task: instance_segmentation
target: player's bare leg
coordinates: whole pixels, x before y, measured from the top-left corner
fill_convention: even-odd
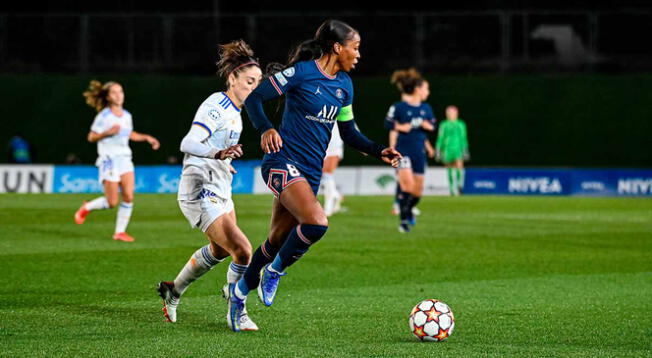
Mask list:
[[[261,273],[261,282],[258,288],[259,296],[265,305],[270,306],[274,300],[280,277],[285,275],[285,269],[296,262],[309,250],[310,246],[317,242],[326,232],[328,225],[328,221],[323,209],[314,194],[309,184],[305,181],[299,181],[286,188],[280,195],[280,202],[299,224],[291,230],[286,240],[271,264],[265,266]]]
[[[135,182],[134,171],[121,175],[120,180],[120,186],[122,190],[122,203],[120,203],[116,217],[116,224],[113,239],[128,242],[133,242],[134,238],[127,233],[126,230],[130,220],[133,208],[133,203]]]

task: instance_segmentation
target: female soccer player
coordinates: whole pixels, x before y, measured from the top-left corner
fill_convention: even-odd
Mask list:
[[[446,108],[446,115],[447,119],[440,124],[436,146],[436,159],[443,162],[447,168],[450,194],[454,196],[458,195],[462,192],[464,184],[464,161],[468,161],[470,157],[468,146],[466,124],[460,119],[458,119],[459,112],[457,107],[451,105]]]
[[[82,225],[90,211],[114,208],[119,200],[118,193],[120,187],[122,194],[122,202],[118,210],[115,231],[113,239],[128,242],[135,241],[126,231],[133,209],[134,186],[134,167],[132,161],[132,154],[129,144],[129,140],[138,142],[147,141],[151,146],[153,150],[158,150],[160,143],[155,137],[133,131],[132,116],[123,106],[125,96],[122,86],[116,82],[108,82],[104,83],[94,80],[90,82],[89,89],[83,93],[87,104],[98,111],[87,137],[88,141],[92,143],[97,142],[98,157],[96,163],[99,169],[99,180],[104,189],[104,195],[82,205],[74,215],[75,222]]]
[[[330,141],[327,148],[323,166],[322,184],[324,193],[324,211],[327,217],[329,217],[341,210],[341,202],[343,198],[342,194],[337,189],[334,177],[334,173],[338,166],[340,161],[343,157],[344,148],[343,147],[344,144],[339,134],[338,126],[334,125]]]
[[[406,70],[396,70],[391,77],[391,83],[396,85],[401,93],[401,101],[393,104],[388,111],[385,123],[390,132],[390,146],[395,144],[397,150],[403,155],[397,171],[400,190],[398,194],[400,218],[399,231],[405,233],[410,231],[410,226],[415,224],[413,210],[419,201],[423,191],[426,156],[430,144],[426,133],[434,131],[435,118],[431,106],[424,102],[429,97],[429,83],[413,68]],[[393,130],[397,134],[392,134]]]
[[[191,283],[229,256],[233,258],[227,273],[227,283],[234,284],[242,276],[251,258],[251,243],[236,224],[236,216],[231,195],[232,171],[231,160],[241,156],[243,152],[238,142],[242,131],[241,108],[245,99],[258,85],[262,77],[260,66],[250,46],[240,39],[225,45],[220,45],[220,59],[218,63],[218,75],[227,80],[227,91],[212,94],[200,106],[196,113],[190,129],[182,141],[180,148],[185,154],[181,179],[179,184],[178,201],[182,212],[192,226],[200,228],[205,234],[209,243],[196,251],[181,270],[174,281],[160,282],[157,289],[163,301],[165,318],[171,322],[176,322],[176,310],[181,296]],[[234,323],[227,314],[227,324],[232,329],[256,331],[258,328],[245,312]]]
[[[259,296],[267,307],[273,303],[280,277],[285,275],[285,270],[307,252],[309,248],[323,237],[328,227],[328,220],[316,196],[320,181],[325,152],[330,139],[333,126],[337,123],[343,141],[364,153],[370,154],[397,167],[400,154],[392,148],[386,148],[369,140],[356,129],[352,111],[353,89],[351,80],[347,73],[354,68],[359,59],[360,34],[342,21],[327,20],[318,29],[314,38],[303,43],[295,50],[288,68],[268,78],[246,99],[245,106],[253,125],[261,134],[261,147],[265,153],[262,165],[262,175],[268,186],[275,195],[272,211],[271,226],[268,238],[256,251],[244,276],[237,284],[230,287],[231,315],[234,322],[244,309],[244,300],[251,289],[258,287]],[[283,95],[287,97],[280,132],[275,129],[263,110],[263,102]]]

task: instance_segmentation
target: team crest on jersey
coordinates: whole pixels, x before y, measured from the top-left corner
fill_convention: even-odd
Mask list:
[[[220,112],[214,109],[210,110],[209,110],[208,114],[211,118],[215,120],[219,120],[221,116]]]
[[[288,77],[292,77],[295,73],[295,69],[294,67],[290,67],[290,68],[285,69],[282,73],[286,76]]]
[[[338,99],[342,99],[343,97],[343,93],[342,89],[338,88],[336,91],[336,96]]]

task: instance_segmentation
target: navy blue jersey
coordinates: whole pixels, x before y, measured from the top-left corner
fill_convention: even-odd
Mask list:
[[[333,126],[340,115],[350,112],[351,105],[353,100],[353,88],[351,79],[345,71],[339,71],[334,77],[323,71],[315,60],[300,62],[270,77],[269,81],[280,95],[286,95],[285,107],[279,133],[283,141],[281,151],[270,156],[281,156],[297,164],[298,168],[320,177],[326,150],[331,136]],[[352,113],[349,113],[346,119],[352,119]],[[348,107],[341,113],[342,107]]]
[[[389,130],[394,129],[394,123],[404,124],[405,123],[411,123],[411,129],[409,133],[399,132],[396,145],[396,149],[400,152],[411,152],[416,153],[424,151],[425,142],[428,132],[421,127],[423,121],[428,121],[435,125],[436,120],[430,105],[424,102],[417,106],[412,106],[402,101],[393,104],[388,111],[385,121],[385,128]]]

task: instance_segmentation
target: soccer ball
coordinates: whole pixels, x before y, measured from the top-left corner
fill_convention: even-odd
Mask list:
[[[445,340],[452,334],[455,325],[455,321],[453,313],[449,306],[443,302],[435,299],[428,299],[419,303],[413,308],[409,317],[409,324],[412,334],[422,341],[429,341],[440,342]]]

